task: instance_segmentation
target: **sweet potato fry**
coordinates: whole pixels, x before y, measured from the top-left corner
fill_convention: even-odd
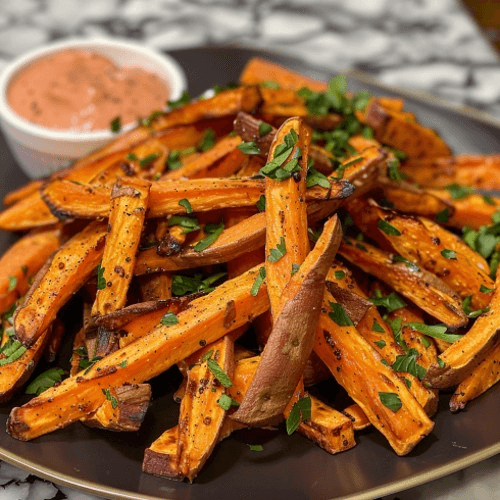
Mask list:
[[[98,279],[98,288],[95,302],[92,311],[92,316],[102,316],[122,308],[125,304],[128,288],[133,275],[137,251],[141,237],[146,210],[148,206],[150,183],[137,179],[118,179],[111,190],[111,210],[108,223],[108,232]],[[102,285],[99,280],[103,281]]]
[[[59,310],[66,302],[87,280],[101,260],[106,234],[106,223],[95,221],[90,224],[82,231],[78,233],[57,251],[45,267],[41,269],[23,303],[16,311],[14,322],[17,337],[26,346],[33,344],[43,331],[51,324]]]
[[[168,273],[153,273],[153,274],[142,276],[139,280],[139,285],[142,299],[144,302],[149,301],[165,300],[171,297],[172,274]]]
[[[482,361],[463,379],[457,387],[450,401],[450,410],[454,412],[464,409],[467,403],[485,392],[500,380],[500,345],[498,342],[486,355]]]
[[[209,456],[218,440],[226,412],[217,402],[225,393],[225,387],[219,382],[207,364],[215,362],[229,378],[233,379],[233,340],[227,335],[212,345],[213,353],[209,359],[192,367],[188,373],[188,379],[186,392],[182,400],[179,417],[179,434],[177,448],[179,477],[187,477],[191,483]]]
[[[297,385],[303,372],[305,364],[312,350],[313,341],[324,291],[324,280],[340,243],[341,235],[340,223],[335,215],[326,223],[322,234],[314,248],[305,259],[297,273],[293,275],[281,295],[282,302],[270,335],[261,357],[261,361],[246,395],[238,409],[232,416],[235,420],[251,425],[263,425],[274,421],[281,416]],[[268,289],[272,282],[268,281]]]
[[[373,203],[355,199],[349,208],[359,205],[355,211],[349,210],[356,225],[361,228],[363,232],[386,247],[388,245],[402,256],[422,268],[434,274],[463,299],[472,295],[471,305],[475,309],[480,309],[487,306],[491,298],[489,294],[481,292],[481,284],[491,289],[494,283],[489,276],[489,266],[482,256],[473,250],[457,236],[426,218],[406,216],[380,207]],[[384,221],[395,229],[387,231],[381,230],[379,221]],[[446,253],[445,249],[453,253]]]
[[[259,271],[255,268],[240,276],[224,283],[208,295],[197,299],[192,302],[189,309],[178,314],[178,324],[171,326],[159,326],[146,336],[96,362],[82,374],[64,380],[59,386],[51,388],[22,407],[13,409],[9,418],[9,433],[17,439],[28,440],[66,426],[89,415],[103,403],[105,398],[102,389],[119,386],[125,383],[141,383],[150,379],[197,350],[201,342],[210,343],[248,322],[251,318],[264,312],[269,306],[266,286],[261,286],[256,296],[251,295],[250,291]]]
[[[369,103],[364,116],[364,122],[375,130],[375,138],[382,143],[404,151],[409,158],[432,158],[448,156],[452,153],[446,144],[437,134],[434,130],[425,127],[413,121],[409,121],[403,116],[382,106],[376,99],[372,99]]]
[[[451,329],[456,329],[467,324],[467,317],[463,311],[459,297],[438,278],[430,272],[421,269],[415,270],[403,262],[395,261],[392,255],[364,242],[362,244],[346,237],[339,250],[340,255],[359,268],[381,280],[412,301],[429,314],[445,324]]]
[[[364,429],[370,426],[371,424],[368,418],[361,408],[355,403],[347,407],[341,412],[348,417],[352,422],[353,427],[354,431],[359,431]]]
[[[194,212],[200,212],[233,207],[254,206],[264,193],[265,187],[261,179],[197,179],[193,180],[165,181],[153,183],[150,192],[150,207],[146,217],[161,217],[171,214],[182,213],[184,209],[178,202],[184,199],[188,199]],[[73,217],[86,218],[109,217],[110,201],[110,187],[78,185],[64,180],[51,182],[44,190],[43,194],[44,200],[54,213],[61,218]],[[332,183],[330,190],[317,186],[307,189],[306,195],[307,201],[340,200],[351,196],[354,190],[353,185],[348,181],[339,181]]]
[[[447,388],[459,384],[481,361],[498,341],[500,329],[499,313],[500,309],[500,272],[495,283],[495,290],[492,295],[489,310],[478,317],[476,321],[467,333],[453,343],[447,350],[439,355],[440,363],[434,363],[427,372],[425,380],[437,388]]]
[[[32,232],[18,240],[4,253],[0,259],[0,312],[5,312],[13,305],[18,298],[26,293],[30,286],[30,280],[41,268],[47,259],[59,246],[60,231],[57,229],[52,229],[36,232]]]
[[[197,252],[193,247],[188,247],[176,254],[168,257],[163,257],[158,254],[155,248],[148,249],[139,253],[134,271],[136,275],[160,271],[173,271],[226,262],[248,252],[263,247],[265,240],[265,213],[258,213],[229,228],[225,229],[214,243],[201,252]]]
[[[340,326],[326,313],[335,302],[330,293],[326,292],[320,319],[320,326],[317,330],[315,339],[314,350],[329,368],[336,379],[347,391],[351,398],[357,403],[373,425],[385,436],[398,455],[404,455],[410,452],[421,439],[431,432],[434,425],[422,408],[409,392],[404,382],[400,380],[391,368],[382,364],[379,356],[352,325]]]
[[[430,157],[427,159],[411,159],[404,163],[402,170],[413,181],[423,186],[437,188],[444,188],[451,184],[456,184],[489,190],[500,189],[500,155],[496,154],[488,155],[464,155],[450,156],[446,154],[441,157]]]
[[[405,351],[396,343],[393,331],[383,319],[375,306],[372,303],[371,306],[363,315],[357,325],[353,317],[344,305],[344,308],[356,327],[358,331],[363,337],[378,353],[383,359],[392,366],[396,362],[397,356],[405,356]],[[398,374],[402,380],[409,380],[409,390],[428,415],[432,415],[436,412],[438,400],[436,392],[426,388],[416,376],[404,371],[398,372]],[[357,294],[361,297],[366,298],[366,296],[354,279],[349,269],[335,261],[327,277],[328,280],[333,280],[338,286]],[[338,298],[333,295],[336,301],[342,304]]]

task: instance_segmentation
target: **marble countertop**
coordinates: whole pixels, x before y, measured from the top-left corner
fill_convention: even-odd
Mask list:
[[[135,0],[0,0],[0,70],[11,60],[26,51],[51,41],[68,37],[110,37],[134,39],[161,50],[200,46],[212,43],[222,43],[271,49],[296,56],[312,64],[338,71],[357,68],[375,75],[383,83],[432,92],[454,103],[468,104],[500,118],[500,60],[495,51],[489,46],[473,20],[457,0]],[[496,456],[469,468],[428,484],[389,496],[383,500],[450,499],[467,499],[500,498],[497,489],[500,479],[500,457]],[[47,499],[91,500],[97,497],[44,481],[6,463],[0,462],[0,500],[42,500]]]

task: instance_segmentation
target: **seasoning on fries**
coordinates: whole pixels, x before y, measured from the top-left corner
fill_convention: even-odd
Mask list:
[[[259,58],[246,65],[237,88],[224,89],[211,98],[191,101],[160,113],[65,170],[7,194],[0,217],[0,229],[25,233],[0,259],[2,334],[0,345],[0,400],[5,402],[37,373],[33,400],[12,409],[6,429],[13,438],[26,441],[76,423],[124,433],[139,429],[152,398],[151,380],[175,365],[184,377],[175,397],[181,402],[178,423],[144,444],[143,471],[168,478],[194,480],[220,441],[243,427],[281,426],[290,434],[297,431],[332,454],[355,447],[356,431],[370,427],[381,433],[399,456],[409,453],[433,430],[440,389],[456,388],[449,408],[459,410],[499,380],[499,325],[500,199],[475,192],[479,188],[497,188],[498,155],[453,155],[441,137],[404,110],[403,100],[348,93],[342,76],[326,85]],[[345,389],[351,401],[339,408],[310,394],[308,386],[326,378]],[[61,310],[74,294],[82,296],[81,326],[61,323]],[[64,360],[59,348],[62,340],[74,346],[71,359]]]

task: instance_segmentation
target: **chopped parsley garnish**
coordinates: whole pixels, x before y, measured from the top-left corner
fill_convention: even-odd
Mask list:
[[[118,367],[123,368],[127,367],[128,363],[128,362],[129,361],[125,360],[123,361],[117,365]]]
[[[97,269],[97,290],[101,290],[106,288],[106,281],[104,277],[104,274],[105,268],[98,264]]]
[[[252,296],[256,296],[259,292],[260,288],[264,281],[266,277],[266,272],[265,267],[260,267],[254,283],[252,287],[250,292]]]
[[[261,122],[259,126],[259,134],[261,137],[266,135],[272,131],[273,129],[273,127],[269,124],[265,122]]]
[[[379,219],[377,223],[378,228],[386,234],[392,236],[401,236],[402,233],[395,227],[383,219]]]
[[[130,161],[137,161],[138,159],[137,155],[134,153],[128,153],[126,158]]]
[[[342,305],[338,303],[330,302],[329,304],[332,311],[328,314],[331,319],[339,326],[353,326],[354,324],[346,312]]]
[[[437,361],[440,368],[444,368],[446,365],[446,364],[442,359],[438,357]]]
[[[306,179],[306,187],[309,188],[318,185],[324,188],[329,189],[331,186],[331,184],[327,177],[312,167],[308,169]]]
[[[395,159],[393,159],[388,163],[387,170],[387,174],[390,179],[395,181],[396,180],[400,180],[404,178],[404,177],[400,172],[399,170],[400,164],[399,160]]]
[[[277,82],[273,81],[264,81],[266,82],[262,82],[259,84],[261,87],[273,89],[279,89],[281,88],[279,84]]]
[[[291,129],[290,132],[285,135],[284,142],[276,147],[274,152],[273,159],[261,168],[260,173],[270,178],[277,180],[282,180],[290,178],[294,172],[300,172],[301,169],[298,161],[301,156],[300,148],[296,148],[293,158],[285,163],[292,153],[294,147],[298,140],[298,136],[294,129]]]
[[[102,389],[102,391],[108,401],[110,401],[112,408],[115,409],[118,407],[118,401],[111,393],[109,389]]]
[[[385,307],[389,313],[406,306],[406,304],[397,293],[393,292],[384,297],[378,288],[375,292],[375,296],[369,299],[374,305],[379,306]]]
[[[121,121],[121,117],[120,116],[116,116],[110,123],[110,128],[113,133],[119,133],[122,127]]]
[[[469,187],[458,185],[460,184],[454,183],[446,186],[445,187],[451,195],[452,199],[456,200],[460,200],[465,198],[467,197],[474,192],[474,189]]]
[[[17,277],[13,276],[9,276],[8,281],[8,292],[12,291],[16,288],[18,280],[17,281]]]
[[[205,131],[201,140],[197,147],[199,151],[203,152],[207,151],[213,147],[215,143],[216,134],[214,130],[210,128]]]
[[[190,102],[191,99],[189,93],[186,91],[184,91],[179,99],[175,101],[167,101],[167,104],[170,109],[175,109],[186,104]]]
[[[200,228],[198,220],[192,216],[188,216],[174,215],[169,218],[167,223],[169,227],[172,226],[180,226],[184,228],[183,234],[187,234],[191,232],[199,230]]]
[[[202,275],[197,274],[193,276],[174,275],[172,279],[172,294],[175,296],[182,296],[203,291],[209,292],[214,289],[213,285],[227,275],[225,272],[220,272],[202,279]]]
[[[262,445],[256,445],[248,444],[250,451],[256,452],[260,452],[264,450],[264,449]]]
[[[139,160],[139,167],[144,168],[148,166],[162,155],[158,152],[147,155],[146,157],[145,157]]]
[[[207,224],[204,228],[204,232],[207,236],[195,244],[193,248],[195,252],[201,252],[213,244],[224,230],[224,225],[222,222],[218,224]]]
[[[251,142],[243,142],[236,147],[245,154],[250,155],[259,155],[261,152],[259,148],[255,142],[253,141],[249,141]]]
[[[457,259],[455,251],[450,249],[444,249],[441,251],[441,255],[445,258],[451,260],[455,260]]]
[[[385,340],[381,339],[382,340],[376,341],[374,343],[375,345],[380,348],[384,348],[386,345],[386,344]]]
[[[484,307],[486,308],[474,310],[471,307],[472,296],[469,296],[464,299],[462,304],[462,308],[466,315],[470,318],[476,318],[482,314],[489,311],[490,310],[489,306]]]
[[[26,265],[22,265],[21,267],[22,273],[23,271],[24,276],[27,276],[28,272],[28,266]]]
[[[493,198],[491,196],[487,195],[483,195],[482,198],[485,203],[489,205],[495,206],[495,202]]]
[[[427,325],[423,323],[414,322],[410,322],[405,325],[425,335],[445,341],[451,343],[463,337],[461,336],[463,335],[451,334],[446,333],[448,328],[444,325]]]
[[[266,207],[266,200],[264,195],[260,195],[259,199],[256,204],[258,210],[261,212],[265,211]]]
[[[293,276],[299,271],[300,267],[300,265],[295,263],[292,263],[291,276]]]
[[[375,319],[373,323],[372,330],[372,331],[377,332],[384,333],[385,331],[381,324]],[[385,346],[385,343],[384,344]]]
[[[208,368],[215,378],[220,382],[222,386],[227,388],[232,387],[233,383],[230,378],[222,369],[215,360],[210,358],[206,360]]]
[[[182,165],[182,161],[180,160],[181,156],[181,152],[178,150],[172,150],[169,154],[167,158],[167,167],[171,170],[175,170],[181,167]]]
[[[489,288],[482,284],[481,284],[480,288],[480,292],[483,293],[492,293],[496,290],[493,288]]]
[[[396,359],[392,365],[393,370],[397,372],[406,372],[411,374],[415,376],[421,380],[425,377],[426,369],[422,366],[417,363],[417,361],[419,354],[416,349],[409,349],[408,352],[403,355],[397,355]]]
[[[395,413],[401,409],[402,403],[398,395],[399,394],[388,392],[379,392],[379,396],[381,403]]]
[[[391,320],[387,319],[387,323],[388,323],[392,331],[394,338],[396,342],[403,350],[406,354],[409,350],[409,349],[403,337],[402,323],[402,319],[399,317],[394,318],[396,319]]]
[[[230,83],[230,84],[222,86],[218,85],[214,85],[213,89],[214,91],[214,95],[218,95],[218,94],[227,90],[233,89],[238,87],[238,84],[234,83]]]
[[[286,421],[286,428],[288,435],[293,434],[297,429],[302,421],[308,421],[311,417],[311,397],[306,397],[299,400],[294,404]]]
[[[276,262],[282,258],[286,253],[286,246],[284,236],[280,237],[280,243],[277,244],[276,248],[272,248],[270,251],[270,255],[268,257],[268,261],[273,263]]]
[[[217,404],[223,409],[227,411],[228,410],[233,406],[239,406],[239,404],[237,401],[225,394],[222,394],[218,400],[217,399]]]
[[[61,381],[65,373],[63,369],[54,367],[47,370],[39,375],[29,384],[25,390],[26,394],[32,394],[39,395],[48,389]]]
[[[451,213],[449,208],[445,207],[442,211],[438,212],[435,217],[436,221],[440,223],[447,223],[449,220]]]
[[[11,363],[18,359],[26,352],[27,348],[21,344],[21,342],[13,338],[14,332],[12,330],[12,334],[8,334],[9,338],[5,344],[0,348],[0,367]]]
[[[185,199],[181,199],[178,204],[186,209],[186,213],[191,214],[193,211],[192,207],[188,199],[184,198]]]
[[[160,321],[160,324],[166,326],[172,326],[178,324],[179,322],[177,315],[172,312],[167,312],[169,313],[164,314]]]
[[[344,271],[338,270],[340,271],[335,271],[334,275],[337,280],[342,280],[344,279],[346,275]]]

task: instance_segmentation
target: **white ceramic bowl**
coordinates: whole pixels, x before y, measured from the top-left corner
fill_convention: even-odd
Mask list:
[[[25,54],[8,65],[0,76],[0,126],[15,158],[26,174],[32,178],[43,177],[104,145],[117,136],[110,130],[100,130],[88,132],[80,132],[51,129],[32,123],[15,113],[9,105],[6,96],[8,86],[13,76],[19,71],[34,61],[56,52],[68,49],[86,49],[105,55],[119,66],[137,66],[154,73],[166,82],[170,90],[170,100],[175,100],[181,97],[182,93],[187,87],[185,75],[178,63],[171,57],[144,46],[124,41],[93,39],[88,40],[72,39],[48,45]],[[125,131],[130,130],[136,124],[130,124],[121,130]]]

